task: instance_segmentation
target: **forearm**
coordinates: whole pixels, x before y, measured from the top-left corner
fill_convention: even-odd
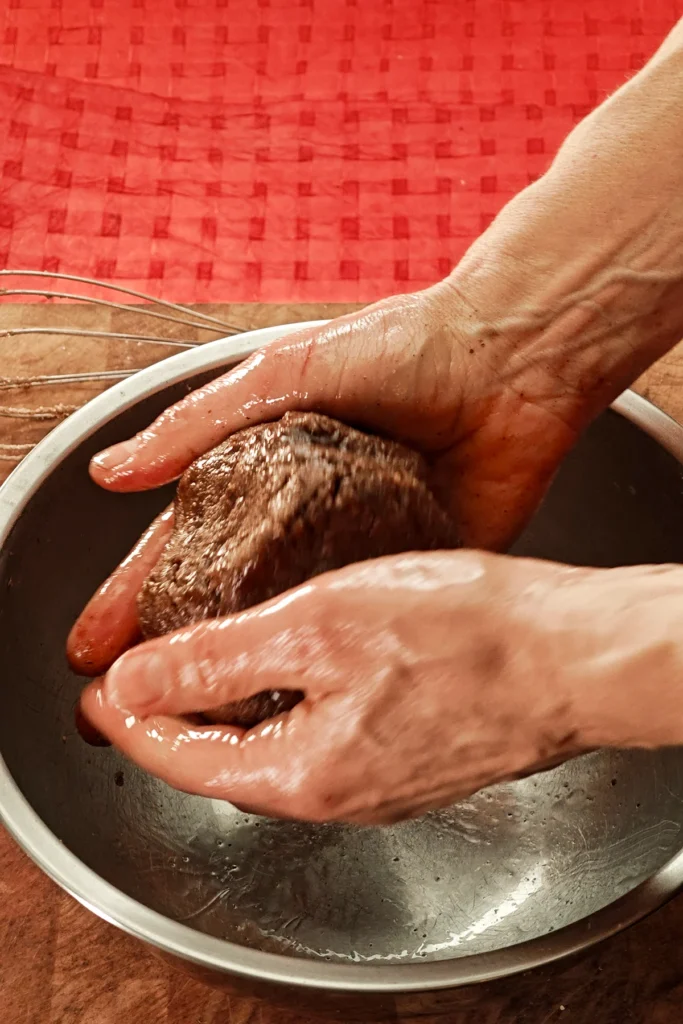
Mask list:
[[[648,65],[571,133],[545,176],[514,199],[466,255],[447,283],[447,290],[465,318],[473,342],[488,345],[499,355],[516,387],[524,387],[525,378],[542,368],[565,385],[557,399],[560,415],[566,415],[567,397],[572,396],[574,416],[589,418],[683,337],[683,21]],[[553,395],[535,397],[552,402]]]

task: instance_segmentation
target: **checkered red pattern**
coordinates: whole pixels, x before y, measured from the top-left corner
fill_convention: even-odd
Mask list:
[[[444,275],[507,199],[543,171],[562,138],[585,113],[643,63],[683,11],[681,0],[3,0],[0,23],[0,265],[58,270],[112,280],[181,301],[365,300],[426,285]]]

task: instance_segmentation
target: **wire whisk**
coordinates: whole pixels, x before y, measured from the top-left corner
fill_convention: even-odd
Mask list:
[[[150,326],[149,333],[129,333],[124,329],[111,331],[64,325],[46,326],[8,326],[3,329],[0,318],[0,366],[3,342],[19,338],[47,336],[90,339],[94,342],[109,340],[128,342],[135,346],[156,347],[161,360],[168,350],[184,350],[196,347],[209,340],[242,333],[245,328],[203,311],[156,297],[107,281],[65,273],[25,269],[0,269],[0,310],[4,300],[43,300],[51,306],[68,309],[68,303],[87,304],[102,309],[103,314],[108,310],[145,317]],[[118,368],[54,374],[48,373],[23,376],[0,376],[0,392],[5,392],[103,382],[112,383],[129,377],[141,367]],[[0,421],[9,419],[48,423],[60,421],[77,409],[77,405],[54,403],[37,406],[0,405]],[[19,462],[34,444],[0,443],[0,463]],[[80,286],[88,286],[99,291],[97,296],[87,295]],[[200,334],[201,341],[189,336],[188,328]],[[111,293],[111,298],[100,298],[101,291]],[[182,329],[179,337],[167,336],[174,331]],[[63,288],[54,288],[54,282],[63,282]],[[121,296],[138,301],[120,301]],[[48,287],[40,287],[43,280]]]

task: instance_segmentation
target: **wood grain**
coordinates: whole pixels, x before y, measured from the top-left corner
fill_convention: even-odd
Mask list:
[[[180,974],[132,939],[92,915],[51,883],[4,832],[0,832],[0,1020],[13,1024],[312,1024],[311,1015],[287,1012],[255,1000],[236,998]],[[678,899],[635,927],[577,959],[489,985],[461,990],[449,999],[450,1008],[439,1018],[430,1015],[418,996],[386,1009],[385,1024],[450,1022],[456,1024],[677,1024],[683,1019],[683,899]],[[103,342],[49,335],[0,340],[0,374],[5,377],[111,368],[134,368],[155,360],[164,350],[112,341]],[[53,423],[22,418],[6,410],[60,404],[79,405],[103,388],[101,383],[63,387],[0,390],[0,445],[35,443]],[[89,307],[6,306],[0,307],[0,331],[19,326],[75,326],[88,329],[148,333],[150,324],[145,317]],[[205,308],[245,328],[331,316],[357,307],[326,306],[225,306]],[[679,348],[638,383],[638,389],[679,420],[683,420],[683,351]],[[11,468],[10,461],[0,462],[0,480]],[[180,328],[171,325],[170,334],[180,337]]]

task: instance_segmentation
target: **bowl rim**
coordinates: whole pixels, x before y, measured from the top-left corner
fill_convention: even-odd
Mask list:
[[[196,931],[147,907],[121,892],[90,869],[47,827],[18,788],[0,754],[0,821],[32,860],[58,885],[98,916],[165,953],[204,967],[255,981],[312,989],[371,994],[394,994],[443,989],[492,980],[555,961],[585,949],[629,926],[669,900],[683,884],[683,850],[630,892],[595,913],[557,931],[498,950],[438,961],[403,964],[342,964],[321,960],[306,960],[245,947]],[[220,339],[155,363],[97,396],[59,425],[17,466],[0,489],[0,553],[23,510],[55,467],[84,441],[115,416],[148,397],[199,372],[220,369],[237,362],[278,337],[327,323],[322,320],[257,329],[236,337]],[[642,429],[683,463],[683,426],[634,392],[625,392],[611,407]]]

